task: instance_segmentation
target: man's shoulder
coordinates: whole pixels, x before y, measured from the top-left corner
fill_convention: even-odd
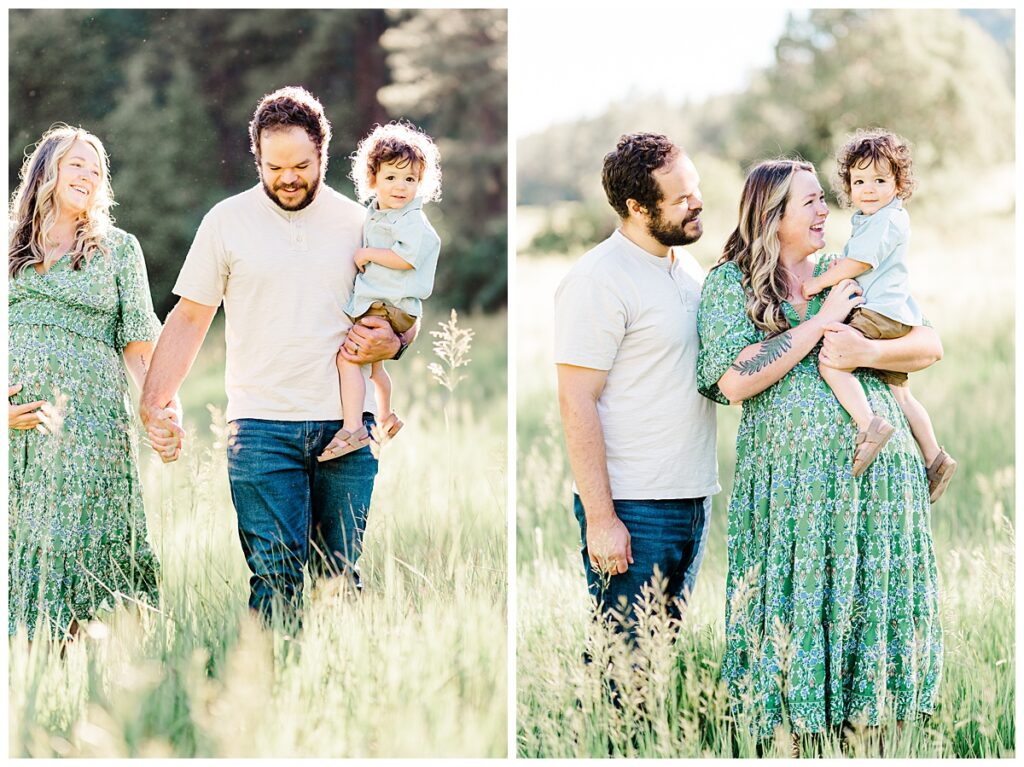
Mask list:
[[[560,281],[556,295],[560,294],[567,289],[579,289],[583,286],[589,286],[595,284],[604,284],[616,285],[615,279],[609,276],[609,270],[614,268],[614,253],[606,247],[607,240],[586,252],[574,261]]]
[[[257,185],[241,192],[226,198],[213,205],[207,213],[205,219],[215,220],[236,215],[243,210],[250,209],[259,203],[258,194],[262,194],[262,190]]]
[[[629,271],[623,259],[623,243],[613,235],[584,253],[571,267],[567,276],[586,276],[603,281],[608,279],[615,280]]]
[[[354,220],[362,221],[366,214],[366,208],[351,198],[324,184],[323,184],[320,191],[324,208],[332,215],[339,215]]]

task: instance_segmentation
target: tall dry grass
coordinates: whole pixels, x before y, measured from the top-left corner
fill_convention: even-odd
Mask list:
[[[517,282],[531,288],[520,293],[518,336],[533,342],[518,345],[517,445],[517,751],[524,757],[684,757],[789,756],[793,747],[788,727],[780,728],[771,742],[755,743],[745,722],[736,720],[720,670],[724,649],[725,516],[734,468],[738,408],[719,408],[718,458],[723,491],[715,497],[706,556],[688,612],[679,628],[660,632],[659,646],[642,650],[640,663],[618,638],[596,628],[579,555],[579,530],[571,510],[571,478],[558,418],[551,348],[550,309],[555,287],[578,253],[556,257],[519,257]],[[845,744],[834,733],[798,743],[801,754],[822,756],[961,757],[1012,757],[1015,747],[1015,536],[1013,187],[1000,175],[979,199],[964,195],[955,211],[939,205],[911,210],[914,235],[910,267],[916,296],[943,339],[946,357],[939,365],[912,377],[913,391],[931,413],[940,441],[960,460],[960,470],[943,499],[933,509],[932,525],[939,568],[946,662],[936,710],[930,720],[853,733]],[[849,231],[848,216],[834,211],[827,231],[829,243],[842,244]],[[723,243],[728,232],[706,231],[700,256],[707,267],[718,257],[710,243]],[[775,626],[769,638],[785,655],[786,626]],[[611,688],[632,691],[613,703]],[[584,663],[587,651],[603,661]]]
[[[9,744],[10,756],[397,757],[503,756],[507,741],[506,655],[505,398],[505,322],[502,316],[470,318],[480,340],[474,363],[458,367],[465,378],[450,390],[437,384],[427,367],[436,358],[422,339],[390,370],[395,382],[394,403],[407,425],[398,438],[384,446],[360,564],[366,589],[358,596],[335,584],[307,591],[302,632],[296,637],[261,629],[247,613],[248,573],[240,547],[226,476],[222,338],[213,333],[183,392],[190,445],[179,463],[164,467],[154,456],[144,456],[142,470],[150,535],[162,564],[161,601],[155,610],[139,609],[126,602],[91,624],[67,650],[19,635],[9,641]],[[463,331],[454,317],[438,333]]]

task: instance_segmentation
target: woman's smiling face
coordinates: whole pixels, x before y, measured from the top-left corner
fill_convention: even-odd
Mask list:
[[[55,194],[62,209],[76,216],[84,213],[90,209],[97,190],[103,180],[102,175],[103,171],[99,156],[94,148],[86,141],[77,139],[58,163],[58,173]]]
[[[823,191],[815,174],[805,170],[799,170],[793,177],[784,214],[779,222],[778,238],[781,249],[795,255],[808,256],[825,246],[824,225],[828,212]]]

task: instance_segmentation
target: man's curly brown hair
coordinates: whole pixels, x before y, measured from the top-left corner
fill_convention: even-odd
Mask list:
[[[602,183],[609,203],[624,221],[629,215],[627,200],[633,199],[650,214],[654,213],[662,199],[662,191],[653,174],[677,156],[682,150],[664,135],[651,133],[636,133],[621,136],[615,149],[604,157]]]
[[[916,186],[912,168],[911,146],[909,142],[893,132],[880,128],[860,129],[848,138],[836,153],[837,166],[832,181],[833,189],[842,206],[851,207],[851,168],[867,168],[871,163],[883,168],[887,167],[894,177],[897,197],[904,201],[911,197]]]
[[[331,136],[331,126],[318,99],[303,87],[287,86],[264,96],[256,108],[249,126],[250,148],[258,166],[261,160],[261,132],[266,129],[300,127],[305,131],[315,146],[321,158],[321,173],[326,173],[327,157],[327,149]]]

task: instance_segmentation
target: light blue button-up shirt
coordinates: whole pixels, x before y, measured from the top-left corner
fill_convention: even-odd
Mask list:
[[[852,218],[852,234],[844,249],[843,256],[870,265],[872,269],[856,279],[862,287],[865,302],[862,307],[907,325],[916,326],[924,324],[922,313],[911,295],[906,259],[910,238],[909,217],[899,198],[894,198],[891,202],[871,215],[855,213]]]
[[[367,264],[364,271],[356,276],[354,290],[345,312],[354,318],[364,313],[374,301],[383,300],[415,317],[422,315],[422,300],[431,295],[440,247],[440,239],[424,214],[422,198],[416,197],[400,209],[379,210],[375,199],[369,203],[363,229],[363,247],[388,248],[412,266],[410,270],[393,269],[374,263]]]

